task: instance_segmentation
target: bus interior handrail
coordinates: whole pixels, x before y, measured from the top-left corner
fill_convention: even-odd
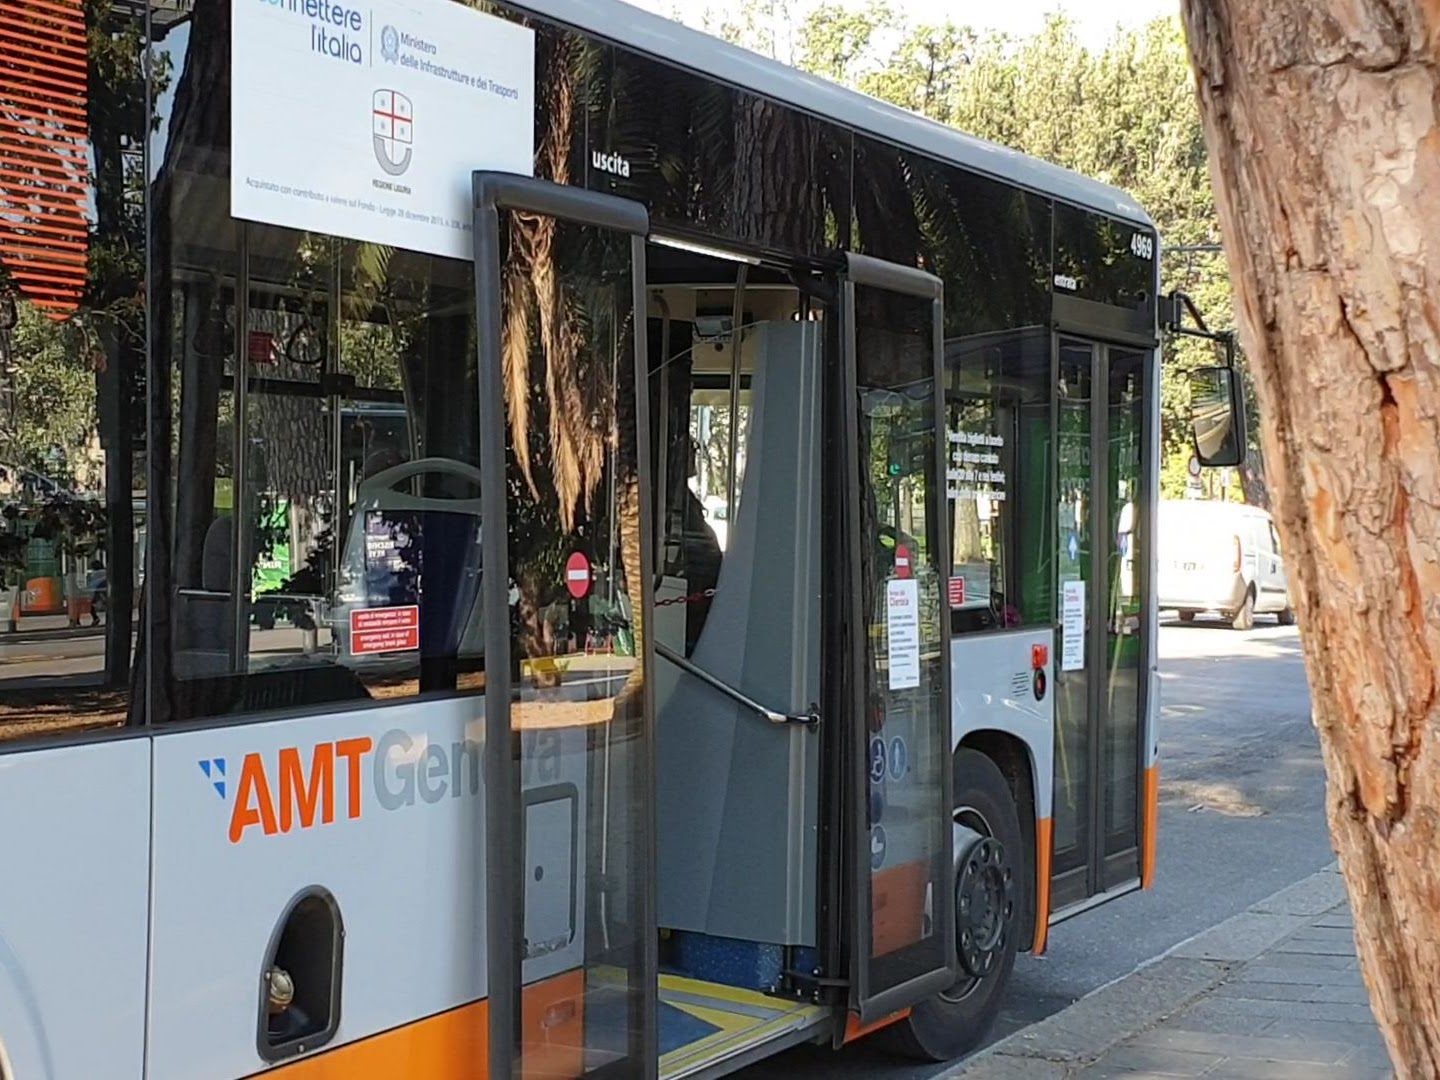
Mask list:
[[[819,726],[820,718],[817,707],[813,706],[804,714],[784,712],[767,708],[693,663],[664,644],[656,641],[655,648],[657,655],[693,677],[769,722],[776,725],[795,724],[811,727]]]

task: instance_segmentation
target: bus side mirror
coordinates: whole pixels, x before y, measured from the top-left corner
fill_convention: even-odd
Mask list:
[[[1195,369],[1190,375],[1192,429],[1196,456],[1204,467],[1237,467],[1244,461],[1246,448],[1246,421],[1242,389],[1237,371],[1229,366]]]

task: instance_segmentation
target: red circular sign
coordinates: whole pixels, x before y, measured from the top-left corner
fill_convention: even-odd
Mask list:
[[[894,563],[896,577],[900,579],[909,579],[912,574],[910,550],[907,545],[899,544],[895,549]]]
[[[574,552],[566,563],[565,577],[567,590],[574,599],[582,599],[589,593],[592,582],[591,566],[587,557],[582,552]]]

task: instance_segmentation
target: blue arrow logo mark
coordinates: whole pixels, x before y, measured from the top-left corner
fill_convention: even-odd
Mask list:
[[[222,757],[213,759],[202,759],[198,763],[201,770],[222,799],[226,797],[226,759]]]

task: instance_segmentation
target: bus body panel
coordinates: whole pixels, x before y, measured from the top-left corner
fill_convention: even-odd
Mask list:
[[[16,1080],[138,1078],[143,1074],[149,857],[149,741],[137,738],[8,754],[0,762],[0,855],[4,920],[0,933],[0,1038]]]
[[[158,1079],[248,1075],[267,1067],[257,1052],[260,976],[285,912],[302,891],[319,885],[334,897],[344,927],[339,1028],[328,1049],[397,1029],[486,997],[482,772],[483,701],[470,697],[168,734],[155,738],[155,869],[148,1076]],[[563,819],[572,827],[583,818],[585,732],[576,728],[525,733],[527,786],[540,795],[559,790],[578,812]],[[554,925],[556,909],[574,911],[573,877],[562,872],[527,892],[527,911],[533,923]],[[527,982],[578,968],[584,944],[577,911],[566,941],[527,963]],[[583,866],[583,828],[566,837],[555,835],[555,816],[538,814],[536,852],[566,851]]]
[[[952,728],[954,745],[957,750],[967,736],[982,729],[1012,735],[1025,746],[1030,759],[1037,821],[1051,817],[1054,746],[1053,664],[1054,632],[1048,628],[958,637],[952,643]],[[1037,669],[1037,649],[1044,650],[1044,660]]]
[[[952,643],[952,729],[956,751],[968,736],[982,731],[1009,734],[1025,747],[1031,780],[1034,811],[1033,892],[1035,917],[1032,938],[1021,945],[1039,955],[1045,951],[1050,913],[1051,848],[1055,757],[1054,679],[1055,633],[1050,627],[1017,631],[956,637]]]
[[[589,0],[521,0],[511,6],[652,55],[732,86],[739,86],[802,111],[1013,185],[1039,191],[1149,229],[1153,220],[1132,196],[1116,187],[1010,148],[969,135],[957,128],[935,122],[893,104],[791,67],[655,13]]]
[[[1142,527],[1142,541],[1146,546],[1143,569],[1145,580],[1142,615],[1145,621],[1147,669],[1141,737],[1142,761],[1141,884],[1146,890],[1153,887],[1157,863],[1159,812],[1159,722],[1162,694],[1158,666],[1159,641],[1158,566],[1158,506],[1160,497],[1161,447],[1161,353],[1156,349],[1146,372],[1145,384],[1147,436],[1144,447],[1145,458]],[[1155,295],[1161,295],[1159,264],[1156,260]]]

